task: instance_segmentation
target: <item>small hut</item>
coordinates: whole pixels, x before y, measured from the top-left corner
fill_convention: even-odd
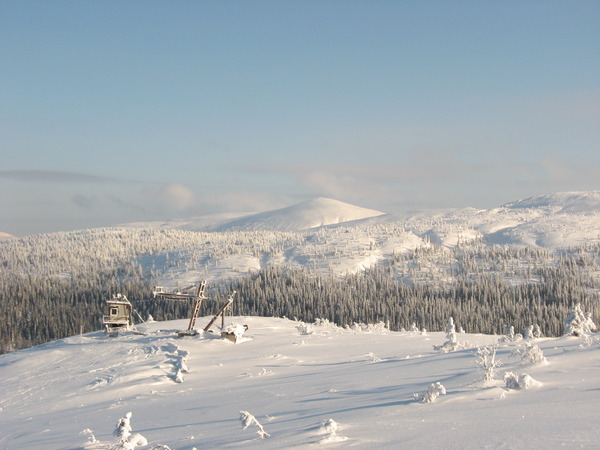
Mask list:
[[[107,314],[103,316],[103,325],[106,333],[110,336],[114,336],[118,335],[119,331],[126,331],[130,329],[132,325],[131,315],[132,311],[132,305],[127,299],[125,295],[117,294],[117,296],[113,296],[112,300],[107,300]]]

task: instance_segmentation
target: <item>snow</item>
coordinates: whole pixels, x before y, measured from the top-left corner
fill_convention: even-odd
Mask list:
[[[433,349],[446,341],[446,333],[390,332],[383,326],[339,328],[324,320],[310,325],[283,318],[233,317],[227,321],[248,326],[242,341],[234,343],[213,332],[178,339],[175,331],[186,328],[188,321],[152,322],[138,327],[146,334],[126,333],[112,339],[99,331],[0,356],[0,449],[107,449],[116,444],[115,423],[127,417],[128,433],[148,440],[149,445],[137,447],[182,449],[203,448],[373,448],[597,448],[600,437],[600,334],[512,341],[493,336],[463,333],[456,335],[463,348],[445,353]],[[493,380],[484,382],[473,347],[497,345],[497,357],[502,363]],[[429,404],[421,401],[430,386],[440,384],[445,392]],[[542,364],[522,357],[528,347],[537,346],[546,360]],[[175,381],[185,362],[186,373],[180,383]],[[201,328],[211,318],[198,318]]]
[[[260,213],[235,220],[217,227],[217,231],[248,230],[300,231],[329,225],[349,222],[384,215],[383,212],[356,206],[332,199],[320,197],[299,204],[277,210]]]

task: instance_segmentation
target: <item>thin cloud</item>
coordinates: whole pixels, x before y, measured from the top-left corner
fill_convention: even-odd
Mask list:
[[[133,181],[109,177],[100,176],[82,173],[58,171],[28,170],[15,170],[11,171],[0,171],[0,179],[14,180],[24,182],[49,183],[88,183],[97,184],[120,183],[130,183]]]
[[[79,194],[75,194],[71,199],[74,204],[79,207],[83,209],[91,209],[97,202],[97,201],[94,197],[90,197]]]

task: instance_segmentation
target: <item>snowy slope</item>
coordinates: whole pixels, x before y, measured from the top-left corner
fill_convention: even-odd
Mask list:
[[[536,196],[505,204],[503,207],[509,209],[535,209],[537,210],[544,209],[549,212],[570,213],[587,213],[591,211],[600,211],[600,191],[575,191],[571,192],[560,192],[551,194]]]
[[[338,224],[383,215],[383,212],[368,209],[352,205],[332,199],[321,197],[285,208],[261,213],[245,217],[223,224],[215,229],[216,231],[253,230],[298,231],[334,224]]]
[[[589,191],[585,192],[567,192],[538,196],[505,204],[499,207],[486,210],[467,208],[447,213],[410,219],[405,222],[405,228],[435,244],[453,246],[460,242],[478,239],[489,245],[522,245],[555,249],[562,249],[580,246],[600,241],[600,191]]]
[[[6,449],[107,449],[116,441],[112,434],[118,419],[132,411],[131,428],[149,441],[148,450],[159,443],[172,449],[213,448],[415,448],[475,449],[484,448],[597,448],[600,437],[598,426],[600,415],[600,335],[533,340],[543,351],[548,363],[530,364],[512,353],[525,345],[524,341],[501,343],[497,352],[504,365],[492,381],[483,382],[471,348],[443,354],[432,349],[446,340],[443,333],[389,332],[383,327],[341,329],[326,323],[309,326],[285,319],[245,317],[234,320],[249,327],[244,340],[234,345],[212,333],[178,339],[174,331],[188,326],[185,320],[150,324],[145,335],[128,334],[109,339],[99,331],[0,356],[0,447]],[[507,389],[501,377],[508,371],[528,374],[535,380],[529,389]],[[434,403],[424,404],[414,397],[438,380],[447,390]],[[261,440],[256,424],[243,430],[239,411],[250,412],[271,436]],[[494,336],[458,334],[458,342],[489,345],[499,340]],[[174,381],[183,357],[189,369],[181,384]],[[200,318],[202,327],[209,318]]]
[[[508,203],[498,207],[485,210],[466,208],[442,212],[422,212],[412,217],[396,216],[373,210],[359,207],[328,198],[318,198],[282,209],[247,215],[236,213],[161,222],[149,222],[131,223],[123,226],[142,228],[159,228],[219,232],[242,231],[280,231],[297,232],[325,227],[366,228],[388,227],[392,229],[401,228],[411,233],[424,242],[451,247],[461,243],[477,240],[489,244],[538,246],[551,249],[568,248],[600,241],[600,191],[582,191],[578,192],[561,192],[532,197]]]

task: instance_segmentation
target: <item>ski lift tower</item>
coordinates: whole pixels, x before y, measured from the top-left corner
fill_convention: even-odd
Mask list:
[[[187,330],[183,330],[178,332],[179,337],[188,336],[193,336],[198,334],[198,332],[195,328],[196,319],[200,309],[203,300],[207,298],[204,294],[206,283],[205,279],[196,286],[195,284],[176,292],[168,292],[164,291],[162,286],[157,286],[153,292],[154,298],[164,299],[168,300],[185,301],[193,299],[194,301],[189,323]]]

